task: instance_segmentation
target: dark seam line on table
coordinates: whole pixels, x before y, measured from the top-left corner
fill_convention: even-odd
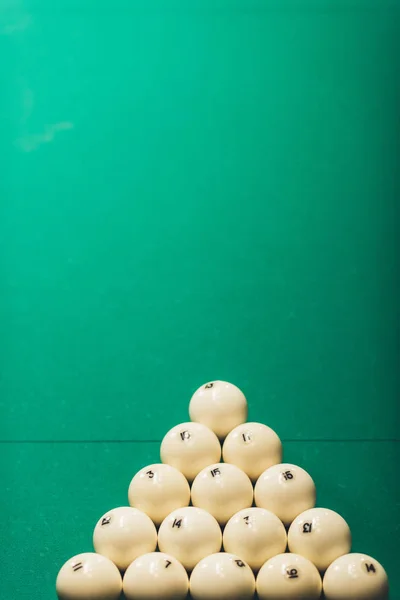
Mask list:
[[[313,438],[309,439],[293,438],[281,439],[281,441],[286,443],[297,442],[327,442],[331,443],[356,442],[400,442],[400,438],[340,438]]]
[[[129,439],[123,440],[104,439],[92,440],[70,440],[66,439],[62,440],[53,440],[50,439],[46,440],[0,440],[0,444],[130,444],[161,443],[162,440],[158,439],[130,440]],[[314,438],[310,439],[290,438],[285,439],[281,438],[282,443],[293,443],[297,442],[304,443],[318,443],[322,442],[333,443],[375,443],[400,442],[400,438],[345,438],[341,439],[327,438]]]
[[[161,440],[124,440],[102,439],[93,440],[81,439],[73,440],[63,439],[59,440],[55,439],[47,439],[45,440],[0,440],[0,444],[94,444],[111,443],[117,444],[130,443],[134,444],[143,443],[161,443]]]

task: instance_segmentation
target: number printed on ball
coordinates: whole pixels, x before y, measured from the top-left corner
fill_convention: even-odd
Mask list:
[[[295,471],[293,470],[286,470],[281,473],[281,479],[284,479],[282,480],[290,482],[293,481],[295,478]]]
[[[287,579],[291,580],[299,578],[300,574],[299,571],[299,569],[291,565],[285,568],[285,574],[287,578]]]

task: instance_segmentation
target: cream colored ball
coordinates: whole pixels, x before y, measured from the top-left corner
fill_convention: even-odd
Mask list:
[[[189,584],[187,573],[184,568],[177,559],[167,554],[160,552],[152,552],[139,557],[128,567],[123,580],[123,589],[126,600],[185,600],[187,596]]]
[[[94,553],[83,553],[73,557],[65,563],[58,573],[56,584],[56,590],[59,600],[115,600],[119,599],[122,588],[122,581],[120,573],[117,567],[107,557]]]
[[[299,466],[287,463],[273,465],[262,473],[256,483],[254,491],[255,504],[259,507],[269,510],[278,516],[286,526],[289,526],[296,516],[302,512],[315,506],[316,498],[316,488],[313,480],[309,474]]]
[[[259,600],[316,600],[320,598],[322,587],[321,577],[316,567],[306,557],[291,553],[284,553],[271,558],[263,565],[258,574],[256,582],[256,586]]]
[[[196,477],[192,485],[191,492],[192,504],[209,512],[218,521],[220,525],[225,525],[228,520],[237,512],[241,509],[251,507],[253,500],[253,488],[250,480],[246,474],[240,469],[234,465],[226,463],[218,463],[209,466],[201,471]]]
[[[170,465],[178,469],[191,482],[203,468],[209,465],[220,461],[221,457],[221,446],[217,437],[213,431],[201,423],[187,422],[178,425],[172,428],[164,437],[162,441],[160,453],[162,462]]]
[[[190,499],[190,488],[188,482],[181,472],[169,465],[163,464],[152,464],[140,470],[133,478],[130,484],[128,493],[129,503],[131,506],[140,510],[147,514],[156,525],[159,525],[168,514],[177,508],[189,505]]]
[[[202,423],[208,427],[221,439],[225,438],[230,431],[240,424],[246,422],[248,411],[247,401],[242,391],[232,383],[216,380],[203,385],[193,394],[189,404],[189,413],[191,421]]]
[[[109,511],[100,518],[95,527],[93,535],[93,544],[96,552],[109,558],[121,570],[125,570],[139,555],[155,551],[157,544],[157,531],[151,519],[143,512],[137,509],[130,507],[120,507]]]
[[[253,573],[249,566],[238,556],[228,553],[223,552],[211,555],[201,560],[196,566],[192,572],[190,579],[190,592],[193,600],[252,600],[255,589],[255,581]]]
[[[328,568],[324,576],[323,583],[324,592],[326,600],[383,600],[388,597],[389,589],[387,574],[381,564],[375,559],[367,555],[359,553],[350,553],[336,559]]]
[[[200,560],[209,555],[220,551],[222,543],[222,535],[220,526],[214,517],[206,511],[192,506],[175,510],[165,518],[159,529],[158,536],[158,542],[160,550],[170,554],[178,559],[187,570],[192,570]]]
[[[290,527],[288,533],[288,545],[290,552],[299,554],[309,559],[320,571],[324,571],[338,557],[349,552],[351,547],[351,534],[350,529],[346,521],[337,513],[329,509],[321,508],[312,508],[298,515]]]
[[[239,555],[253,570],[257,571],[269,558],[285,551],[287,543],[287,535],[284,525],[276,515],[264,509],[252,507],[240,511],[233,516],[228,522],[225,527],[223,535],[223,545],[226,552]]]
[[[251,422],[249,423],[244,423],[234,428],[227,436],[223,445],[223,461],[234,464],[240,468],[255,482],[264,471],[271,466],[281,462],[282,458],[282,444],[277,434],[269,427],[260,423]]]

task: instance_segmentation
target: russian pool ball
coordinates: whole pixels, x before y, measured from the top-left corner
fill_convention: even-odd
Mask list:
[[[326,600],[383,600],[388,597],[389,589],[387,574],[381,564],[376,560],[368,555],[357,553],[350,553],[336,559],[327,569],[323,581],[323,587]]]
[[[141,469],[133,478],[130,484],[128,493],[129,503],[132,507],[139,509],[149,516],[155,525],[159,525],[168,514],[177,508],[189,505],[190,499],[190,490],[188,482],[181,472],[169,465],[163,464],[154,464]]]
[[[174,426],[165,436],[162,441],[160,454],[162,462],[170,465],[178,469],[190,482],[204,468],[209,465],[220,461],[221,457],[221,446],[217,437],[213,431],[201,423],[189,422]]]
[[[285,551],[287,543],[287,535],[284,525],[276,515],[264,509],[252,507],[240,511],[233,516],[228,522],[225,527],[223,535],[223,545],[226,552],[239,555],[243,560],[247,562],[252,569],[256,571],[270,558]]]
[[[256,582],[256,586],[259,600],[316,600],[320,598],[322,587],[321,577],[316,567],[306,557],[291,553],[282,553],[270,559],[263,565],[258,574]]]
[[[189,583],[187,574],[184,568],[177,559],[167,554],[160,552],[154,552],[140,556],[130,565],[125,573],[123,581],[123,588],[124,594],[127,600],[160,600],[161,598],[167,600],[185,600],[188,592]]]
[[[221,550],[222,540],[222,534],[219,524],[213,516],[204,510],[193,506],[175,510],[163,521],[159,529],[158,536],[158,544],[161,551],[170,554],[179,560],[187,570],[192,570],[199,561],[208,555],[216,553]]]
[[[100,518],[95,527],[93,535],[93,543],[95,551],[107,557],[114,562],[120,570],[125,570],[139,555],[155,551],[157,544],[157,531],[151,519],[143,512],[137,509],[130,507],[119,507],[108,512]]]
[[[201,560],[193,570],[190,579],[190,592],[193,600],[249,600],[253,598],[255,587],[255,581],[253,573],[250,567],[238,556],[228,553],[223,552],[211,555]]]
[[[225,525],[228,520],[237,512],[241,509],[251,507],[253,500],[253,488],[250,480],[246,474],[240,469],[234,465],[223,463],[218,463],[209,466],[202,470],[196,477],[192,484],[191,493],[192,502],[193,506],[204,509],[214,516],[220,525]]]
[[[240,468],[255,482],[264,471],[271,466],[281,462],[282,458],[282,444],[277,434],[270,428],[264,424],[251,422],[242,424],[233,429],[227,436],[223,445],[223,458],[224,462],[234,464]]]
[[[315,506],[316,498],[316,488],[313,480],[309,474],[302,468],[292,464],[284,463],[272,466],[262,473],[256,483],[254,490],[254,497],[256,506],[269,510],[278,516],[286,526],[289,526],[294,519],[302,512]]]
[[[246,421],[248,412],[247,401],[242,391],[237,387],[230,383],[222,381],[213,381],[201,386],[193,395],[189,404],[189,413],[191,421],[202,423],[208,427],[221,439],[225,438],[228,433],[237,426]]]
[[[302,555],[310,560],[320,571],[324,571],[335,559],[349,552],[351,547],[351,534],[350,529],[346,521],[337,513],[329,509],[319,508],[314,508],[306,511],[297,516],[291,525],[288,532],[288,545],[290,552]]]
[[[60,570],[57,577],[56,584],[56,592],[60,600],[117,600],[120,596],[122,588],[122,582],[121,575],[118,569],[110,559],[101,555],[94,553],[84,553],[75,556],[66,562]]]

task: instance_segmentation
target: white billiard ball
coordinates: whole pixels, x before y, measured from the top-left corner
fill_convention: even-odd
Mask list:
[[[223,535],[223,545],[226,552],[239,555],[243,560],[247,562],[252,569],[256,571],[270,558],[285,551],[287,543],[287,536],[285,528],[279,518],[272,513],[264,509],[252,507],[240,511],[233,516],[228,522],[225,527]]]
[[[295,518],[288,531],[288,545],[290,552],[299,554],[309,559],[320,571],[324,571],[334,560],[340,556],[349,552],[351,547],[351,534],[350,529],[346,521],[337,513],[329,509],[319,508],[313,508],[303,512]]]
[[[389,589],[387,574],[381,564],[373,558],[367,555],[358,553],[350,553],[336,559],[328,568],[324,576],[323,583],[323,587],[326,600],[383,600],[388,597]]]
[[[251,482],[247,475],[240,469],[234,465],[226,463],[216,463],[205,468],[197,475],[192,485],[191,492],[192,504],[197,507],[202,508],[214,516],[220,525],[225,525],[228,520],[237,512],[241,509],[251,507],[253,500],[253,490]]]
[[[223,445],[223,461],[234,464],[240,468],[254,481],[268,468],[282,461],[282,444],[277,434],[270,428],[264,424],[251,422],[252,423],[244,423],[234,428],[227,436]]]
[[[278,516],[286,526],[289,526],[296,516],[302,512],[315,506],[316,498],[316,490],[314,482],[309,474],[302,468],[292,464],[285,463],[272,466],[262,473],[256,483],[254,491],[255,505],[269,510]]]
[[[129,503],[131,506],[140,510],[147,514],[157,526],[161,523],[164,518],[171,512],[177,508],[189,505],[190,499],[190,488],[186,479],[182,473],[170,465],[162,464],[152,464],[140,470],[133,478],[130,484],[128,493]]]
[[[321,577],[316,567],[306,558],[296,554],[290,553],[284,553],[276,556],[270,559],[263,565],[258,574],[256,582],[256,587],[259,600],[316,600],[320,598],[322,587]]]
[[[163,439],[160,453],[162,462],[170,465],[178,469],[190,482],[204,468],[209,465],[220,461],[221,457],[221,446],[217,437],[213,431],[201,423],[187,422],[176,426],[169,431]]]
[[[222,381],[213,381],[201,386],[193,395],[190,401],[189,408],[189,412],[191,421],[202,423],[208,427],[222,440],[233,428],[246,421],[248,412],[247,401],[242,391],[237,387],[230,383]]]
[[[95,553],[82,553],[68,560],[59,571],[56,582],[56,592],[60,600],[117,600],[120,596],[122,588],[122,579],[119,571],[112,561],[105,557]]]
[[[161,551],[170,554],[179,560],[187,570],[192,570],[201,559],[211,554],[217,553],[221,550],[222,540],[222,534],[219,524],[213,516],[204,510],[196,507],[185,507],[174,511],[163,521],[159,529],[158,536],[158,544]]]
[[[152,552],[139,557],[129,566],[125,573],[123,581],[123,588],[124,594],[127,600],[158,600],[161,598],[167,600],[184,600],[188,592],[189,583],[187,574],[184,568],[177,559],[167,554],[160,552]]]
[[[238,556],[228,553],[223,552],[211,555],[201,560],[196,566],[192,572],[190,579],[190,593],[193,600],[249,600],[253,598],[255,587],[255,581],[253,573],[249,565]]]
[[[109,511],[100,518],[95,527],[93,535],[93,543],[95,551],[109,558],[121,570],[125,570],[131,563],[135,559],[139,556],[146,553],[155,551],[157,544],[157,531],[151,519],[143,512],[135,508],[129,507],[120,507]]]

